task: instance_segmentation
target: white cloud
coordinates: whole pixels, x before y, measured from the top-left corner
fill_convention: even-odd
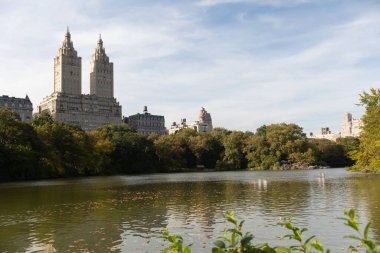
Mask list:
[[[248,3],[262,5],[282,6],[295,5],[313,2],[313,0],[201,0],[197,3],[202,6],[212,6],[222,4],[246,3]]]
[[[184,117],[191,121],[196,119],[199,108],[203,105],[211,113],[216,126],[244,130],[254,130],[262,124],[285,121],[301,124],[308,131],[315,131],[322,126],[339,127],[344,111],[352,111],[357,118],[361,110],[355,107],[360,92],[380,83],[380,52],[377,47],[380,43],[378,8],[362,9],[350,17],[351,21],[318,26],[298,31],[296,22],[290,23],[287,16],[269,12],[256,14],[244,9],[238,9],[230,15],[234,18],[240,18],[241,23],[224,25],[208,11],[204,7],[222,3],[242,1],[204,0],[195,5],[187,3],[172,5],[162,3],[152,4],[121,4],[117,7],[107,6],[101,1],[92,1],[85,3],[41,1],[36,5],[26,1],[21,5],[11,2],[5,4],[0,20],[2,35],[0,42],[0,94],[22,97],[28,92],[35,106],[53,90],[53,59],[62,42],[66,25],[70,25],[74,45],[82,59],[83,91],[88,92],[90,59],[95,47],[98,33],[102,33],[105,47],[115,67],[115,95],[122,105],[124,115],[139,113],[144,105],[148,105],[150,112],[165,115],[167,125]],[[287,0],[283,1],[246,0],[251,3],[277,5],[297,5],[308,1]],[[337,9],[332,9],[337,15],[341,15]]]

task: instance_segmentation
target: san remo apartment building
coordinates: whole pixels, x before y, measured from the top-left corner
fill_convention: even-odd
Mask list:
[[[114,97],[113,70],[113,63],[109,61],[109,57],[106,55],[100,35],[95,52],[92,57],[90,71],[90,94],[82,94],[81,77],[82,73],[81,60],[73,46],[71,39],[71,34],[67,30],[62,46],[58,51],[58,55],[54,58],[54,92],[49,96],[44,98],[38,108],[38,113],[42,113],[47,112],[57,121],[77,125],[86,131],[93,130],[102,125],[109,124],[117,124],[122,123],[122,108]]]

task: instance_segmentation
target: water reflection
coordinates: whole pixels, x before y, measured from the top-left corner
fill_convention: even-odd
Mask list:
[[[0,185],[0,252],[7,252],[97,252],[157,252],[162,249],[163,242],[159,237],[166,226],[171,232],[183,234],[186,241],[194,244],[194,252],[210,252],[211,242],[221,234],[226,224],[223,215],[226,210],[235,210],[239,218],[246,220],[246,229],[256,234],[256,242],[268,241],[273,244],[285,244],[276,238],[285,231],[276,225],[278,217],[293,216],[296,224],[309,227],[312,232],[320,235],[319,239],[336,251],[340,251],[341,239],[347,232],[340,221],[334,218],[341,215],[344,208],[355,207],[364,220],[372,219],[377,237],[380,226],[380,180],[378,176],[348,173],[343,170],[314,171],[199,173],[151,175],[147,176],[90,178],[77,180],[61,180],[32,183],[8,184]]]

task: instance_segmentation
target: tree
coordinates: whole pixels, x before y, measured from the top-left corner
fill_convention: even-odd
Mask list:
[[[0,111],[0,181],[19,180],[24,180],[37,178],[40,176],[38,171],[39,165],[39,160],[41,144],[38,139],[35,131],[30,125],[22,122],[18,114],[9,109],[1,108]]]
[[[244,147],[246,139],[251,135],[240,131],[233,131],[226,135],[223,140],[224,154],[222,160],[218,163],[217,167],[220,169],[229,169],[236,170],[248,168],[247,167],[248,162],[244,152]]]
[[[196,131],[192,129],[182,129],[176,133],[171,135],[162,136],[155,141],[156,153],[159,159],[161,166],[168,168],[170,170],[182,168],[192,168],[196,167],[197,159],[191,147],[191,138],[195,137],[198,135]]]
[[[84,131],[80,127],[60,122],[54,121],[49,114],[42,114],[33,118],[32,123],[37,133],[39,138],[43,144],[43,151],[41,171],[44,175],[44,177],[69,177],[87,175],[93,175],[98,168],[96,167],[97,163],[95,153],[95,140]]]
[[[99,140],[109,141],[114,147],[109,147],[109,143],[102,143],[107,144],[110,151],[111,162],[107,170],[108,173],[120,173],[124,174],[133,173],[141,173],[154,172],[158,163],[154,147],[153,142],[149,140],[143,135],[136,132],[126,124],[121,124],[117,125],[109,125],[103,126],[95,130],[94,134],[97,138]]]
[[[360,141],[358,137],[346,137],[342,138],[338,138],[336,141],[337,144],[342,146],[344,151],[344,157],[346,161],[345,167],[346,166],[350,166],[354,165],[355,162],[354,161],[350,156],[350,155],[358,150],[360,143]]]
[[[295,163],[299,162],[311,164],[315,162],[315,158],[313,150],[309,146],[301,127],[294,124],[287,124],[283,123],[279,124],[264,125],[257,129],[255,135],[252,135],[247,139],[244,151],[249,163],[249,167],[257,169],[278,169],[281,165],[281,163]]]
[[[221,159],[222,153],[224,149],[222,143],[214,136],[209,133],[202,133],[190,138],[190,147],[192,151],[196,158],[197,165],[203,165],[207,168],[215,168],[217,161]]]
[[[347,156],[347,154],[343,146],[333,141],[325,139],[310,139],[309,142],[315,151],[317,162],[321,165],[333,167],[342,167],[349,166],[350,164],[350,160]]]
[[[360,105],[365,107],[365,113],[362,119],[363,125],[362,132],[360,136],[360,144],[358,150],[351,151],[351,156],[354,161],[355,159],[355,164],[353,167],[354,170],[369,171],[376,172],[380,172],[380,89],[371,88],[369,93],[364,92],[360,96]]]

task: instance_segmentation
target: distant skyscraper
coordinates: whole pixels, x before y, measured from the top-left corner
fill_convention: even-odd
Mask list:
[[[121,115],[122,115],[121,107],[113,96],[113,63],[109,62],[109,59],[105,52],[102,39],[99,37],[98,43],[91,61],[90,90],[91,95],[85,95],[81,94],[81,59],[74,48],[71,39],[71,34],[67,30],[62,47],[58,50],[58,54],[54,61],[54,92],[43,100],[39,107],[39,113],[48,112],[55,120],[80,126],[83,130],[93,130],[101,125],[122,123]]]

